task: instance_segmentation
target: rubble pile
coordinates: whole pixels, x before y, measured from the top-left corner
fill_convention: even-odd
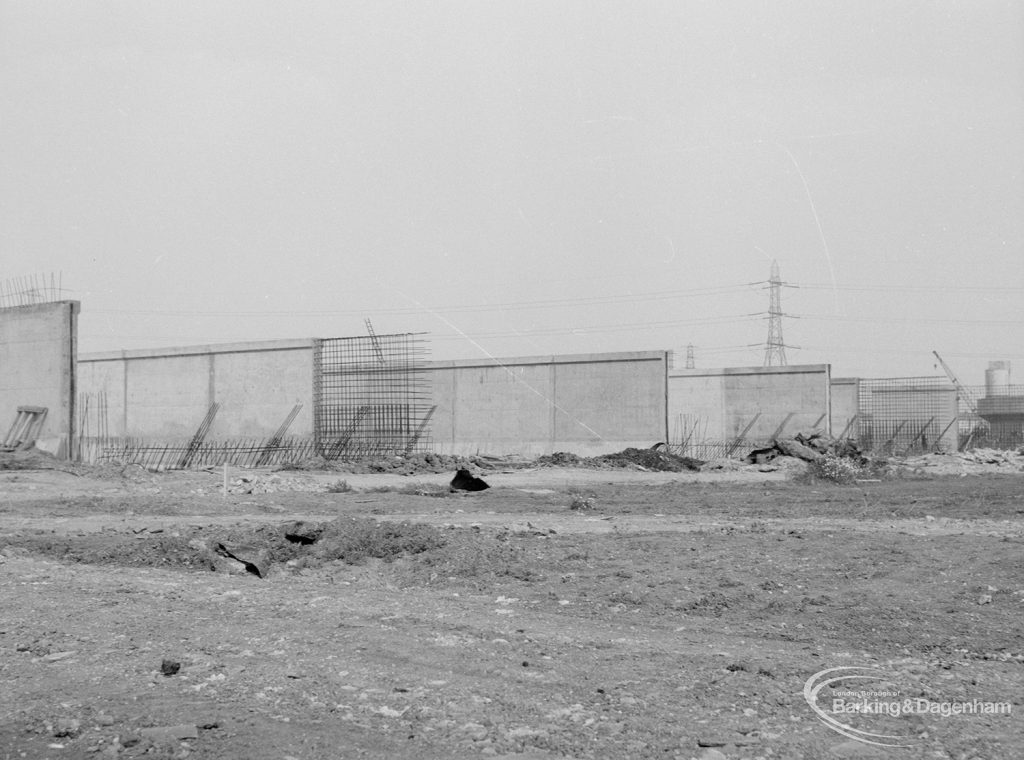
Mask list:
[[[990,472],[1024,472],[1024,449],[1013,450],[981,449],[973,449],[967,451],[948,453],[933,453],[907,458],[894,464],[912,470],[928,470],[936,474],[949,473],[966,474],[964,473],[979,474]]]
[[[799,433],[791,438],[775,439],[770,447],[755,450],[750,452],[744,460],[748,464],[765,464],[780,456],[787,456],[810,462],[814,462],[827,455],[853,460],[859,467],[867,464],[868,460],[854,441],[850,439],[837,439],[823,433],[816,432],[806,435]]]
[[[968,463],[1019,466],[1024,465],[1024,449],[1016,450],[1003,450],[982,448],[963,452],[958,452],[954,455],[961,460]]]

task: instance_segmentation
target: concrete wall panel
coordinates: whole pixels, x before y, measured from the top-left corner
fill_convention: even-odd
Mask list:
[[[312,359],[311,340],[294,341],[274,341],[164,349],[152,349],[84,355],[78,359],[82,394],[92,402],[105,393],[108,411],[107,426],[110,435],[157,439],[189,438],[196,431],[214,400],[222,405],[210,433],[210,438],[267,437],[274,433],[297,402],[304,406],[287,434],[305,437],[312,434]],[[100,427],[97,419],[92,429]]]
[[[567,443],[567,450],[576,452],[617,451],[629,446],[648,447],[665,439],[666,365],[660,360],[638,361],[634,360],[618,362],[587,362],[553,365],[557,404],[554,417],[555,439]]]
[[[669,421],[674,443],[692,433],[692,443],[730,441],[745,433],[745,441],[762,441],[777,435],[789,435],[812,429],[829,430],[830,389],[829,384],[829,365],[795,365],[784,367],[757,367],[698,370],[673,370],[669,376]]]
[[[855,378],[833,378],[831,382],[831,412],[833,436],[844,436],[856,440],[859,436],[858,413],[858,394],[859,380]]]
[[[429,364],[435,410],[431,424],[434,449],[443,453],[466,454],[480,453],[536,455],[565,450],[585,456],[611,452],[630,446],[649,446],[665,437],[666,369],[668,356],[663,352],[636,352],[626,353],[513,358],[490,362],[433,362]]]
[[[296,403],[300,403],[304,406],[287,431],[288,436],[310,436],[313,430],[312,403],[312,362],[309,348],[273,351],[221,353],[214,356],[214,390],[216,398],[223,406],[218,415],[215,431],[217,435],[231,437],[269,437],[275,432]]]
[[[431,420],[432,437],[436,450],[452,453],[505,453],[517,451],[523,441],[549,448],[552,437],[549,400],[551,393],[550,367],[545,365],[501,367],[496,366],[438,367],[431,369],[432,386],[439,391],[432,402],[438,406]]]
[[[59,456],[67,456],[75,425],[75,358],[77,342],[78,301],[58,302],[0,309],[0,425],[4,436],[14,421],[19,406],[44,406],[49,410],[37,437],[40,441],[49,439],[48,449],[57,452]]]
[[[133,437],[151,437],[164,438],[187,437],[193,434],[204,418],[212,401],[210,392],[212,360],[210,356],[191,355],[178,357],[162,357],[143,360],[128,360],[126,364],[127,382],[127,416],[126,435]]]

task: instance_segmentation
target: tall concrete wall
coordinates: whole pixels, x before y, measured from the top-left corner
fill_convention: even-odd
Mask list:
[[[49,409],[37,438],[42,446],[62,457],[67,457],[75,426],[75,357],[77,349],[77,322],[80,304],[74,301],[58,302],[0,309],[0,425],[4,436],[14,421],[19,406],[40,406]]]
[[[429,368],[435,409],[431,426],[434,449],[442,453],[467,454],[479,453],[535,455],[565,450],[585,456],[613,452],[630,446],[647,447],[666,438],[667,352],[628,352],[618,353],[529,357],[483,361],[431,362]]]
[[[669,400],[668,419],[672,442],[678,443],[688,437],[693,444],[731,441],[742,435],[745,441],[766,441],[775,436],[817,429],[830,433],[830,365],[822,364],[779,367],[750,367],[711,369],[681,369],[670,372],[668,379]]]
[[[631,446],[648,446],[665,439],[666,380],[668,361],[666,352],[633,352],[604,354],[532,357],[478,361],[427,362],[435,409],[430,424],[434,450],[444,453],[542,454],[562,450],[583,454],[607,453]],[[97,415],[102,397],[108,435],[155,439],[181,439],[193,434],[214,401],[222,404],[209,438],[270,436],[296,402],[304,404],[288,435],[312,436],[312,340],[296,340],[88,354],[79,357],[79,387]],[[99,419],[92,419],[91,430],[102,428]]]
[[[201,423],[212,403],[222,404],[210,433],[211,438],[268,437],[273,434],[297,402],[304,406],[289,429],[287,435],[304,436],[312,435],[312,340],[285,340],[165,349],[134,350],[83,355],[78,360],[79,389],[97,415],[103,403],[106,411],[105,425],[109,435],[171,440],[191,436]],[[94,431],[102,428],[99,418],[90,422]]]

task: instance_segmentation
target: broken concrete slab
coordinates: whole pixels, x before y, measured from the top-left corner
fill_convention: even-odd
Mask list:
[[[794,439],[779,439],[774,442],[775,446],[784,455],[793,457],[807,461],[812,462],[819,460],[822,456],[822,454]]]

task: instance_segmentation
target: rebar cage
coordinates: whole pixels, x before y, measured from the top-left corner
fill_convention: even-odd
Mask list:
[[[956,451],[958,447],[958,401],[956,388],[944,377],[909,377],[905,378],[862,379],[858,385],[859,444],[864,450],[895,454],[934,451]]]
[[[430,404],[430,386],[426,368],[427,344],[422,332],[313,340],[313,404],[314,440],[318,454],[327,459],[422,452],[430,449],[429,421],[433,409]]]

